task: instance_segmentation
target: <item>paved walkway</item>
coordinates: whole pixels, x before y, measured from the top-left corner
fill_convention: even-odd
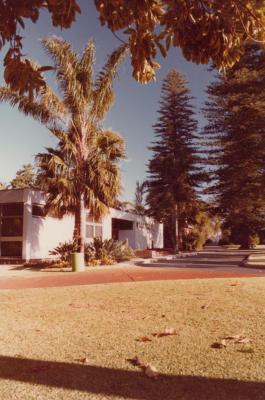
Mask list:
[[[222,278],[259,277],[265,276],[265,270],[246,268],[240,266],[242,261],[247,253],[243,251],[224,251],[217,248],[211,248],[196,255],[174,260],[168,260],[161,258],[146,264],[114,266],[89,268],[86,272],[77,273],[67,272],[49,272],[25,270],[17,266],[0,266],[0,289],[37,288],[71,286],[79,285],[102,284],[141,281],[189,279]]]

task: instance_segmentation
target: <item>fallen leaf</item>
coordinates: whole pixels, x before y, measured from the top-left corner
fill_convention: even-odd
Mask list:
[[[147,376],[151,378],[156,379],[158,378],[159,374],[156,368],[153,366],[149,364],[145,367],[145,371],[144,371]]]
[[[226,340],[237,340],[243,337],[241,336],[243,335],[230,335],[232,336],[227,336],[223,338]]]
[[[253,354],[254,353],[254,349],[250,347],[247,348],[243,347],[242,349],[238,350],[238,352],[250,354]]]
[[[89,363],[89,359],[87,357],[83,357],[85,358],[82,358],[78,360],[76,360],[84,364],[88,364]]]
[[[233,282],[235,283],[231,283],[230,286],[238,286],[241,284],[238,282]]]
[[[145,368],[146,367],[144,362],[140,359],[138,358],[140,357],[136,356],[135,357],[131,359],[127,359],[128,362],[134,366],[137,366],[141,368]]]
[[[241,337],[241,338],[236,340],[235,343],[240,344],[244,344],[252,342],[253,341],[249,338],[245,337]]]
[[[136,341],[141,342],[151,342],[152,340],[147,336],[143,336],[138,338],[137,337]]]
[[[167,336],[175,335],[179,335],[178,334],[174,328],[166,328],[164,331],[156,333],[153,333],[152,335],[159,338]]]
[[[216,349],[221,349],[225,347],[226,347],[226,342],[223,340],[219,342],[214,342],[211,346],[211,348]]]

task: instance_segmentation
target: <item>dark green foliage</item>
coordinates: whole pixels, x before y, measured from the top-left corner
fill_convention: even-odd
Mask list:
[[[154,126],[155,140],[150,147],[153,153],[152,159],[149,162],[148,166],[147,195],[146,199],[150,214],[161,221],[166,221],[170,228],[173,249],[178,250],[181,241],[176,242],[176,235],[179,239],[179,234],[186,223],[187,215],[187,211],[192,203],[196,202],[198,195],[197,190],[205,176],[202,172],[200,164],[199,150],[196,145],[196,139],[197,123],[194,118],[194,113],[188,88],[186,86],[186,82],[182,75],[175,70],[171,70],[163,82],[158,121]],[[179,229],[176,233],[176,225]]]
[[[112,239],[107,239],[103,240],[100,238],[94,238],[93,245],[93,246],[95,250],[95,258],[98,259],[103,259],[108,257],[114,260],[118,261],[122,261],[127,260],[133,257],[134,255],[133,251],[132,250],[129,246],[127,242],[127,241],[122,242]]]
[[[265,224],[265,139],[265,54],[258,45],[247,45],[245,54],[240,62],[227,72],[226,76],[220,75],[216,81],[209,86],[208,90],[209,100],[206,104],[204,111],[205,116],[209,122],[204,131],[206,148],[209,158],[209,164],[212,171],[212,185],[208,193],[213,195],[218,206],[218,210],[224,221],[223,228],[231,231],[229,241],[240,244],[244,247],[249,247],[249,237],[259,232]]]
[[[16,176],[10,183],[10,187],[13,189],[24,188],[36,188],[37,184],[36,183],[36,173],[33,166],[30,164],[24,164],[21,169],[17,171]]]
[[[145,207],[145,196],[147,184],[146,180],[141,183],[138,181],[136,182],[135,197],[135,212],[140,215],[144,215],[146,210]]]
[[[71,253],[78,252],[78,245],[77,241],[73,240],[71,241],[61,243],[55,248],[51,251],[50,250],[49,254],[60,258],[60,261],[64,261],[69,262],[71,261]],[[87,244],[86,242],[85,247],[85,261],[88,262],[95,256],[95,252],[94,248],[92,244]]]
[[[127,241],[122,242],[111,239],[102,240],[101,238],[94,238],[93,243],[85,243],[85,258],[86,264],[95,259],[99,260],[110,259],[116,261],[123,261],[131,259],[134,255],[133,251],[128,245]],[[77,241],[69,241],[67,242],[61,243],[55,248],[49,252],[49,254],[60,258],[60,261],[70,262],[71,257],[71,253],[78,252],[78,245]]]

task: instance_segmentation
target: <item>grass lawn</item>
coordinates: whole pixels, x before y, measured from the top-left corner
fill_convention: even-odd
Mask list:
[[[0,291],[0,399],[36,400],[79,399],[199,400],[239,400],[252,399],[257,400],[265,398],[265,278],[229,279],[136,283],[45,289]],[[126,361],[137,355],[144,363],[154,365],[161,375],[156,380],[146,376],[142,369]],[[241,335],[251,339],[252,343],[236,344],[234,340],[227,340],[227,346],[220,349],[211,348],[212,344],[229,335]],[[151,335],[174,327],[177,335],[157,337]],[[146,336],[152,341],[141,341]]]

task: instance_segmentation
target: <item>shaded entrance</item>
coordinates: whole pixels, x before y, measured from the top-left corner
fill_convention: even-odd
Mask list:
[[[112,219],[112,238],[115,240],[124,240],[128,239],[130,245],[134,245],[130,242],[132,242],[132,237],[133,227],[133,221],[123,219],[113,218]]]

